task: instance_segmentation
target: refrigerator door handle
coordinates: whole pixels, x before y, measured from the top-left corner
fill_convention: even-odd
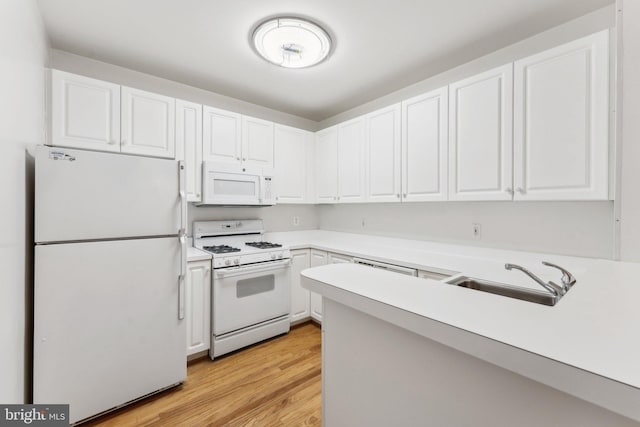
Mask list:
[[[179,236],[186,236],[187,230],[187,205],[186,184],[186,180],[185,163],[183,159],[178,162],[179,168],[179,186],[180,208],[180,225]]]
[[[178,319],[183,320],[185,316],[185,285],[187,264],[186,257],[187,248],[186,247],[186,236],[182,235],[179,238],[180,242],[181,252],[180,269],[179,282],[178,305],[179,310],[178,313]]]

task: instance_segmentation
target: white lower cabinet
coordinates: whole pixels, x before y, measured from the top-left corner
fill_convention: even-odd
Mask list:
[[[310,251],[307,249],[291,250],[291,297],[290,320],[292,324],[308,318],[310,315],[310,292],[301,286],[301,278],[300,273],[305,269],[310,267]]]
[[[318,294],[311,292],[310,295],[310,314],[311,318],[318,321],[322,321],[322,297]],[[326,252],[317,250],[310,250],[310,267],[314,267],[327,264],[327,259],[328,257]]]
[[[328,259],[327,263],[329,264],[344,263],[350,263],[353,261],[353,257],[340,254],[330,253],[328,255]]]
[[[186,304],[185,308],[187,325],[187,356],[210,349],[210,331],[211,283],[211,260],[189,262],[187,266],[186,289],[185,295],[186,299]]]

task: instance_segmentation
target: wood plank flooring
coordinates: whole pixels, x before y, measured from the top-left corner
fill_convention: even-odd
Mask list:
[[[207,358],[194,361],[189,365],[187,379],[182,387],[167,391],[120,410],[84,424],[83,426],[301,426],[321,426],[321,329],[311,322],[290,330],[289,334],[212,361]]]

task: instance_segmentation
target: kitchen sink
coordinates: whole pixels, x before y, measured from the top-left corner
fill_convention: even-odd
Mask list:
[[[445,283],[457,286],[480,291],[540,304],[551,306],[555,305],[559,298],[547,292],[538,291],[490,281],[464,276],[457,276],[446,282]]]

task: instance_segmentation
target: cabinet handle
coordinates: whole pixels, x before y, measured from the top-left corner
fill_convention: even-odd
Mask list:
[[[123,138],[121,141],[122,146],[123,145],[127,145],[127,140]]]
[[[505,189],[505,193],[506,192],[512,195],[514,194],[514,192],[512,188],[509,187]]]
[[[403,198],[407,198],[407,193],[404,193],[403,196]]]
[[[238,157],[237,155],[236,160],[238,160],[239,162],[240,158],[239,155]]]
[[[522,187],[518,187],[516,190],[517,192],[521,194],[525,194],[526,193],[524,189]]]
[[[397,196],[395,197],[400,198],[400,194],[399,193],[395,195]]]
[[[112,139],[108,141],[108,144],[113,145],[117,143],[118,142],[114,139]]]
[[[244,158],[241,160],[245,161],[248,159]]]

